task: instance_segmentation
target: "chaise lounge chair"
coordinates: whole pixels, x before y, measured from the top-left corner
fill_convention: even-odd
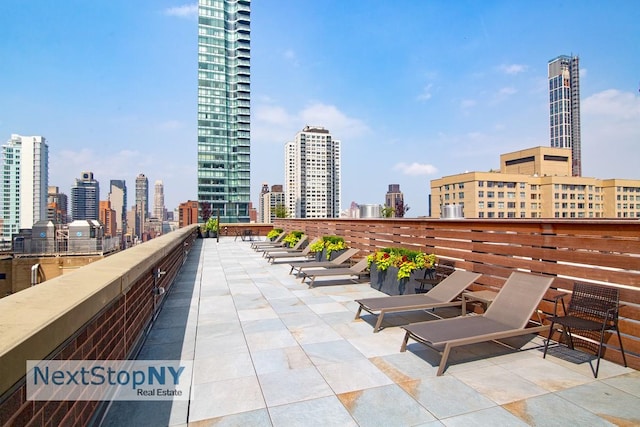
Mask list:
[[[271,247],[283,246],[282,240],[283,240],[287,233],[283,232],[282,232],[273,240],[262,241],[254,242],[251,244],[251,248],[255,249]]]
[[[302,282],[304,282],[306,278],[310,278],[309,288],[313,288],[316,277],[348,276],[361,276],[368,266],[368,262],[366,257],[361,260],[351,267],[347,268],[312,269],[301,273],[303,275]]]
[[[355,320],[361,316],[362,309],[374,315],[379,312],[376,324],[372,332],[379,332],[385,313],[403,312],[443,307],[459,306],[463,303],[460,301],[454,301],[465,289],[481,276],[481,274],[459,270],[456,270],[448,276],[428,292],[408,295],[401,295],[363,299],[354,301],[361,305],[356,313]]]
[[[264,257],[267,258],[270,263],[273,263],[275,259],[285,258],[312,257],[311,248],[313,244],[322,238],[317,237],[312,241],[302,250],[294,251],[265,252]]]
[[[400,352],[406,351],[407,343],[410,338],[443,352],[437,373],[438,377],[443,374],[451,349],[460,346],[541,332],[549,331],[549,325],[525,328],[529,321],[553,281],[554,277],[542,276],[519,272],[513,272],[498,293],[493,302],[484,314],[475,316],[469,316],[415,323],[403,327],[406,331]]]
[[[279,247],[261,248],[255,249],[259,252],[263,252],[263,257],[266,257],[269,253],[284,252],[297,252],[302,250],[303,245],[306,245],[308,238],[306,235],[302,235],[296,244],[292,247],[287,247],[285,246]]]
[[[316,260],[302,261],[294,262],[290,263],[291,269],[289,274],[292,274],[294,270],[298,270],[297,275],[301,273],[303,269],[312,268],[343,268],[348,267],[347,262],[355,255],[359,252],[359,249],[350,248],[338,256],[334,260],[328,261],[314,261]]]

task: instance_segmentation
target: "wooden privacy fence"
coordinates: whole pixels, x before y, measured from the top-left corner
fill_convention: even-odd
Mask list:
[[[384,247],[402,247],[436,254],[440,260],[450,261],[458,268],[483,274],[476,286],[476,290],[500,287],[513,270],[519,270],[556,276],[550,296],[557,290],[571,290],[574,282],[579,281],[596,283],[619,288],[621,301],[620,328],[629,366],[640,369],[640,221],[632,220],[468,220],[387,219],[277,219],[274,225],[287,231],[300,230],[312,237],[327,235],[341,235],[349,245],[362,250],[365,255]],[[617,336],[609,334],[605,358],[621,362]],[[540,307],[545,314],[553,313],[553,303],[546,298]]]

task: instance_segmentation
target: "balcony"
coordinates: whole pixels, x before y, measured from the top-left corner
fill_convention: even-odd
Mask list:
[[[624,285],[621,326],[629,368],[620,367],[615,345],[607,349],[598,380],[593,380],[585,353],[560,348],[545,359],[541,359],[541,338],[532,336],[520,352],[491,342],[458,351],[443,377],[435,377],[437,355],[418,344],[401,354],[402,329],[391,326],[374,335],[367,319],[354,321],[355,299],[378,294],[367,283],[337,284],[309,288],[288,274],[287,264],[270,265],[232,232],[217,239],[194,239],[194,228],[181,229],[0,301],[0,425],[98,423],[109,425],[175,425],[198,421],[248,425],[289,425],[294,421],[310,424],[331,420],[343,426],[376,423],[410,425],[432,422],[479,424],[576,423],[592,425],[610,422],[635,424],[640,416],[639,373],[638,302],[640,241],[633,221],[548,221],[304,220],[277,220],[286,229],[302,229],[312,236],[336,233],[364,252],[383,246],[425,247],[461,267],[484,273],[478,287],[497,285],[515,268],[558,276],[553,285],[561,287],[572,281],[568,276]],[[136,355],[141,359],[179,359],[195,361],[189,401],[163,402],[113,401],[109,407],[95,402],[33,402],[23,400],[24,362],[29,359],[124,358]],[[419,312],[394,319],[399,323],[427,319]],[[153,273],[158,268],[166,272],[156,284]],[[151,292],[157,285],[168,290],[162,296]]]

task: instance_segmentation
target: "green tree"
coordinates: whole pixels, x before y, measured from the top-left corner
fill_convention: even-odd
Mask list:
[[[287,209],[284,204],[277,204],[274,209],[274,213],[276,218],[285,218],[289,217]]]

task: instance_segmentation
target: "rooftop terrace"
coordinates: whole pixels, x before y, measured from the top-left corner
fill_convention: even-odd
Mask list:
[[[353,320],[357,307],[353,299],[382,295],[365,283],[352,283],[347,280],[317,281],[313,290],[290,275],[287,264],[269,264],[245,242],[224,236],[218,243],[215,239],[197,239],[137,357],[144,359],[181,359],[194,361],[190,400],[178,402],[112,402],[102,421],[102,426],[143,425],[253,425],[259,426],[328,425],[542,425],[638,425],[640,421],[640,372],[603,360],[598,380],[593,378],[587,354],[555,346],[543,361],[542,340],[538,337],[510,341],[518,350],[494,343],[471,345],[455,352],[443,377],[436,377],[439,354],[418,343],[411,343],[407,352],[399,352],[404,330],[391,326],[374,335],[371,319]],[[433,318],[422,311],[388,318],[398,324]],[[438,312],[445,316],[459,315],[459,308]]]

